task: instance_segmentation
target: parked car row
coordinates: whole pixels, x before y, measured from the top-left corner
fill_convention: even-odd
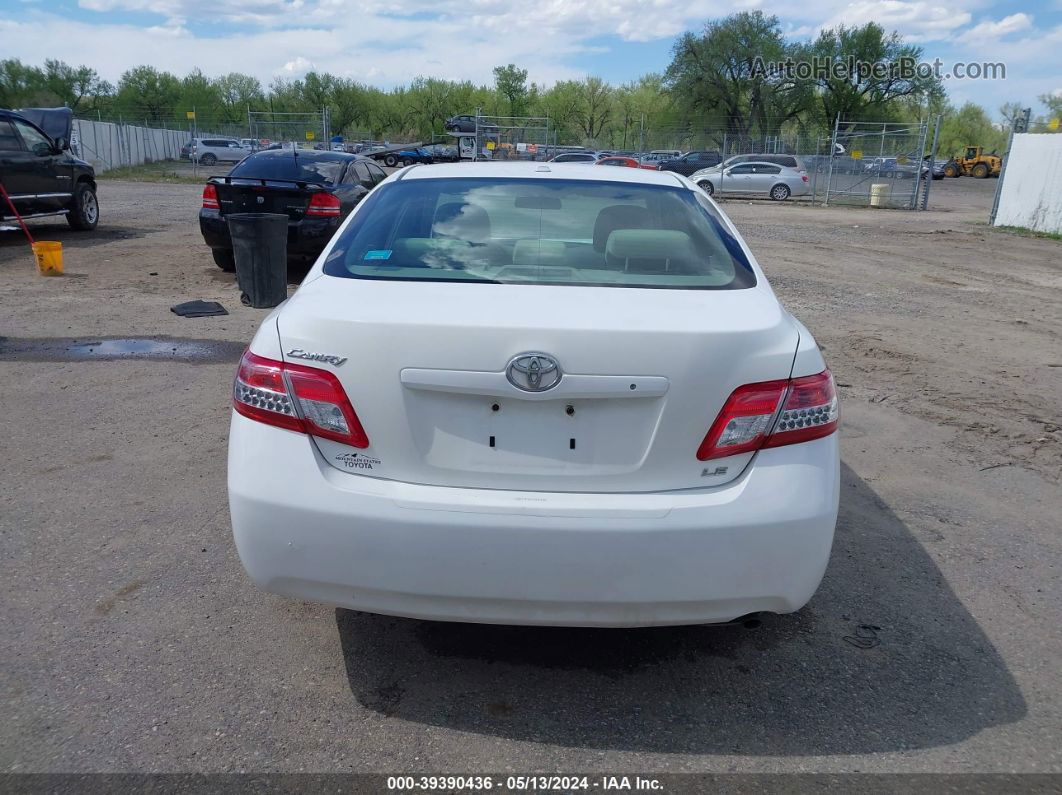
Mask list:
[[[720,164],[717,152],[690,152],[681,158],[664,161],[655,166],[630,156],[612,155],[603,156],[593,152],[571,152],[555,156],[551,162],[562,163],[580,163],[677,172],[687,176],[709,195],[731,194],[765,195],[777,201],[782,201],[791,197],[807,195],[810,189],[807,172],[802,162],[795,155],[775,154],[746,154],[733,156]],[[701,163],[711,163],[708,167],[695,168]]]

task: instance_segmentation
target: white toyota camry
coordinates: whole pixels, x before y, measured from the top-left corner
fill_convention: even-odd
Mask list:
[[[691,181],[670,172],[531,163],[412,166],[382,182],[348,218],[293,297],[266,318],[239,365],[235,382],[228,465],[231,516],[239,555],[252,580],[268,591],[369,612],[452,621],[589,626],[637,626],[723,622],[760,612],[791,613],[807,603],[823,577],[833,540],[839,493],[838,406],[833,380],[812,335],[778,301],[755,259],[729,219]]]

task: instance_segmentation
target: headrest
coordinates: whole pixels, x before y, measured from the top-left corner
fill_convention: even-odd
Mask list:
[[[566,247],[562,241],[531,239],[521,239],[516,241],[513,253],[513,266],[554,266],[564,264]]]
[[[635,205],[613,205],[604,208],[599,212],[595,224],[593,238],[593,249],[599,252],[605,252],[606,243],[611,233],[618,229],[638,229],[645,228],[648,224],[646,209]]]
[[[614,266],[620,266],[627,270],[634,270],[642,272],[667,272],[677,266],[687,266],[695,260],[695,251],[692,241],[687,233],[675,230],[649,229],[618,229],[609,236],[606,246],[606,262]]]
[[[458,202],[451,202],[439,206],[435,213],[432,228],[432,236],[463,240],[473,243],[484,243],[490,241],[491,225],[487,212],[481,206]]]
[[[430,238],[399,238],[394,241],[391,262],[377,263],[382,265],[395,264],[406,267],[421,262],[423,257],[430,252],[434,241]]]

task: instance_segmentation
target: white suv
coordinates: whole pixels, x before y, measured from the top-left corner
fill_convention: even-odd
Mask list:
[[[393,174],[365,197],[333,237],[295,294],[265,320],[238,367],[229,440],[228,491],[236,546],[246,571],[265,590],[368,612],[452,621],[593,626],[636,626],[725,622],[757,612],[792,613],[810,600],[827,567],[837,514],[839,487],[838,405],[833,379],[810,332],[782,307],[736,228],[707,195],[679,174],[644,170],[529,163],[417,166]]]
[[[196,159],[203,165],[210,166],[220,161],[229,162],[238,162],[251,153],[249,148],[244,148],[238,140],[227,138],[193,138],[190,155],[192,159]]]

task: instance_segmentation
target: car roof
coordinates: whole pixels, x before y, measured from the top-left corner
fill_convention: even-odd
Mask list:
[[[559,179],[578,179],[586,181],[619,182],[676,187],[689,189],[688,185],[673,173],[644,169],[629,169],[587,168],[587,164],[573,164],[520,161],[503,162],[487,161],[483,163],[459,163],[412,167],[401,172],[400,179],[467,178],[540,179],[544,180]]]
[[[319,160],[350,161],[359,160],[371,162],[376,162],[371,158],[360,155],[330,150],[296,149],[298,157],[313,160]],[[265,149],[248,156],[259,159],[282,157],[292,157],[292,151],[290,147],[276,149]]]

